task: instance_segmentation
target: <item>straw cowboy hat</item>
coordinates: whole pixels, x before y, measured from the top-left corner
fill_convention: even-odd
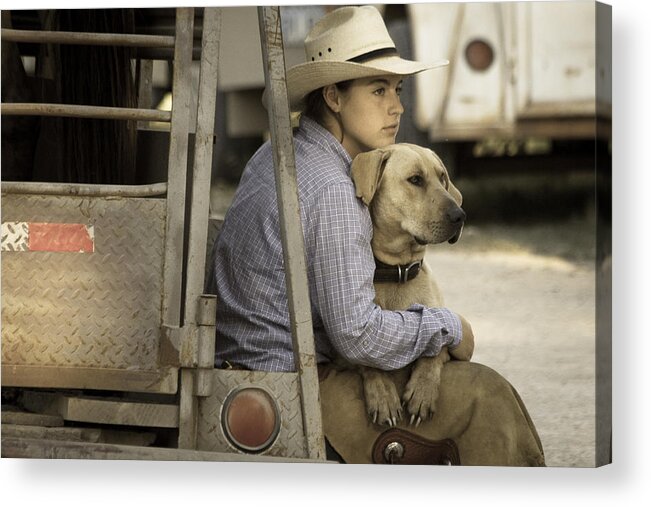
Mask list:
[[[411,75],[422,71],[448,65],[447,59],[427,64],[403,59],[399,55],[379,12],[375,7],[369,5],[358,7],[343,7],[335,10],[320,19],[311,30],[305,40],[306,63],[296,65],[287,71],[287,85],[291,110],[299,109],[306,95],[310,92],[325,86],[346,80],[384,75]]]

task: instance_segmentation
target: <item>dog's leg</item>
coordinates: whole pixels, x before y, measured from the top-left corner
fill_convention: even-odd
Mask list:
[[[432,416],[435,411],[436,403],[438,399],[441,376],[441,371],[444,363],[450,360],[447,348],[443,348],[439,355],[434,357],[422,357],[415,362],[410,377],[403,394],[403,400],[406,405],[407,412],[411,415],[410,424],[419,425],[421,421]]]
[[[368,367],[360,366],[359,370],[362,377],[365,397],[365,402],[369,418],[373,423],[384,424],[391,426],[396,426],[397,422],[402,419],[402,408],[400,398],[396,387],[390,376],[385,372]]]

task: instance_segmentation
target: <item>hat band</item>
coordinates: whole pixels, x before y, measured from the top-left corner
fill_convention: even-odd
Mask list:
[[[348,62],[359,63],[363,63],[375,59],[383,57],[392,56],[399,56],[399,54],[395,47],[388,47],[369,52],[347,60]]]

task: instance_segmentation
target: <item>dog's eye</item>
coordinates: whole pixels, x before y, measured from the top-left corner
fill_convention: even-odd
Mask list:
[[[409,183],[415,186],[422,187],[424,183],[424,180],[422,176],[418,175],[414,175],[407,179]]]

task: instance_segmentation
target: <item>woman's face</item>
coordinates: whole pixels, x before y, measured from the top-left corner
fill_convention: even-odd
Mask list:
[[[339,109],[340,125],[342,129],[342,144],[352,158],[362,152],[384,147],[394,143],[399,128],[400,118],[405,109],[401,106],[400,95],[403,77],[390,75],[377,77],[358,79],[354,80],[346,91],[339,91]]]

